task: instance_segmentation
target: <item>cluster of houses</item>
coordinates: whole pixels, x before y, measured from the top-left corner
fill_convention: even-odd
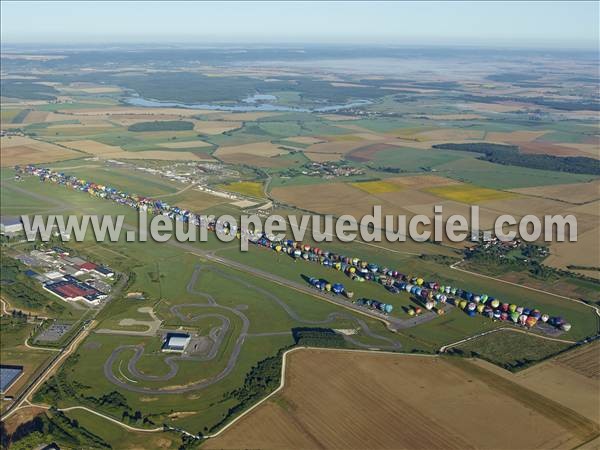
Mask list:
[[[303,175],[312,176],[317,176],[326,178],[341,177],[346,177],[365,174],[364,170],[356,167],[349,166],[328,162],[323,163],[313,162],[305,165],[301,172]]]
[[[66,301],[75,301],[80,300],[92,305],[97,305],[106,298],[112,287],[111,283],[114,277],[114,271],[106,266],[96,264],[77,256],[71,256],[67,250],[57,247],[47,250],[32,250],[28,253],[19,254],[14,257],[30,268],[25,271],[25,275],[40,282],[45,290]]]

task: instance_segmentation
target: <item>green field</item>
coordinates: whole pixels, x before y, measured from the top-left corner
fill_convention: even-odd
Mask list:
[[[563,351],[569,348],[571,344],[540,339],[534,335],[505,331],[500,331],[461,344],[454,348],[468,356],[472,356],[482,358],[509,370],[514,370],[525,367]]]

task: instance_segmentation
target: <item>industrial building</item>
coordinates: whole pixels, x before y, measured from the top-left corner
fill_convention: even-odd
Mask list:
[[[189,343],[191,339],[191,335],[184,333],[168,333],[165,338],[162,350],[166,352],[183,352]]]
[[[23,231],[23,225],[19,217],[6,216],[2,216],[0,219],[0,235],[13,236]]]
[[[15,382],[23,373],[23,366],[9,365],[0,365],[0,393],[5,393]]]

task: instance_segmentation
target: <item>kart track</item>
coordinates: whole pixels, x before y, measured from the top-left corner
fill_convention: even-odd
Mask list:
[[[323,320],[314,321],[301,318],[293,309],[280,298],[272,293],[211,266],[197,265],[187,286],[188,293],[205,299],[206,303],[179,304],[171,307],[170,311],[183,321],[191,323],[207,317],[219,318],[222,322],[221,328],[213,328],[210,334],[213,344],[210,350],[206,355],[198,356],[192,356],[184,354],[165,356],[164,361],[169,367],[169,371],[166,375],[155,376],[142,373],[136,368],[136,364],[144,353],[144,346],[125,345],[117,347],[111,354],[104,364],[104,375],[109,381],[123,389],[135,392],[149,394],[177,394],[204,389],[218,382],[227,376],[235,367],[245,339],[255,335],[248,333],[250,321],[246,315],[238,309],[219,305],[211,295],[193,289],[197,281],[203,271],[212,271],[224,278],[242,285],[246,288],[258,292],[278,305],[294,320],[307,325],[324,325],[342,319],[354,321],[365,335],[386,342],[377,346],[361,343],[350,336],[344,335],[344,339],[356,346],[368,349],[387,350],[400,350],[401,344],[395,340],[374,333],[363,320],[344,312],[336,312],[328,314]],[[207,313],[201,313],[190,318],[179,311],[183,308],[208,308],[225,310],[239,317],[242,322],[241,332],[237,338],[226,365],[222,371],[212,377],[180,387],[170,389],[167,387],[162,389],[133,385],[123,381],[114,374],[113,369],[117,360],[122,352],[134,350],[134,354],[129,360],[127,366],[130,373],[141,380],[148,381],[167,381],[177,375],[179,368],[177,361],[182,360],[189,360],[203,362],[211,361],[216,357],[230,326],[230,319],[224,315],[213,312]],[[271,333],[260,333],[261,337]],[[276,335],[282,334],[276,331]]]

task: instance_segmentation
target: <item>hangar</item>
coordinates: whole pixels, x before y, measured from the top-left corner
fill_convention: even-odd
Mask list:
[[[183,352],[189,343],[191,339],[191,335],[184,333],[168,333],[165,338],[162,350],[168,352]]]

